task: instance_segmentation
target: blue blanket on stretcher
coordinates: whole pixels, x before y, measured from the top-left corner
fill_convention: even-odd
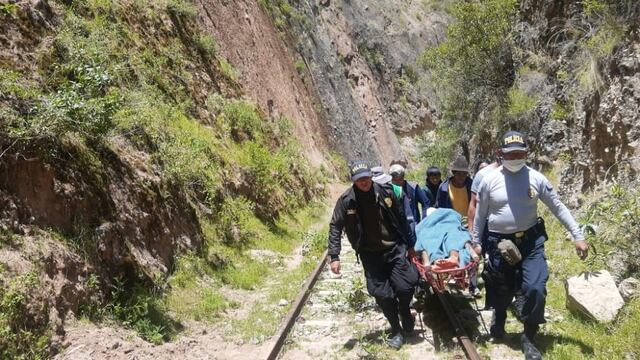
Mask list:
[[[447,258],[452,250],[459,251],[459,267],[465,267],[471,260],[471,256],[464,246],[466,242],[471,241],[471,236],[469,232],[462,227],[462,218],[455,210],[446,208],[438,208],[416,226],[417,241],[415,247],[415,251],[427,251],[431,262],[441,259]]]

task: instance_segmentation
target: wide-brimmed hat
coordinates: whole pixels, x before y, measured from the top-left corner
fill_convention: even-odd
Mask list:
[[[503,135],[501,145],[501,149],[503,153],[507,153],[515,151],[528,151],[525,140],[525,136],[521,133],[516,131],[508,131]]]
[[[451,163],[449,167],[450,171],[470,172],[469,171],[469,166],[468,162],[464,157],[460,156],[460,157],[456,158],[453,163]]]

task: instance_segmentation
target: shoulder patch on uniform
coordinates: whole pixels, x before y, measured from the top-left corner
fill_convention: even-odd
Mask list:
[[[390,197],[386,197],[385,196],[384,201],[388,207],[391,207],[392,205],[392,199]]]
[[[355,209],[347,209],[347,215],[353,215],[357,214],[357,210]]]
[[[553,191],[553,187],[549,182],[546,186],[546,191],[550,192]]]

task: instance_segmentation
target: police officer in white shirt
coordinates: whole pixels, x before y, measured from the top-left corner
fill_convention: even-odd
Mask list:
[[[537,204],[540,199],[571,233],[578,256],[582,259],[587,258],[588,246],[578,225],[545,176],[526,165],[527,148],[524,137],[520,132],[510,131],[503,136],[501,146],[502,166],[487,174],[480,185],[477,195],[477,207],[474,222],[474,233],[478,236],[483,233],[484,227],[488,226],[487,252],[489,259],[482,275],[491,290],[494,312],[490,332],[494,340],[500,340],[504,335],[507,308],[516,295],[516,312],[519,318],[524,324],[524,332],[521,338],[523,351],[526,359],[541,359],[541,355],[535,344],[534,338],[541,323],[545,323],[544,314],[548,269],[544,253],[544,243],[547,238],[543,220],[537,216]]]

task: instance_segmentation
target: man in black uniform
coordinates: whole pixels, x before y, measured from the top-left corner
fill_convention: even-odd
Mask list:
[[[417,269],[409,261],[406,255],[407,249],[415,244],[415,235],[411,231],[403,209],[403,199],[396,196],[392,184],[379,184],[372,181],[372,174],[367,164],[363,162],[355,162],[350,169],[353,185],[342,194],[336,204],[330,226],[328,248],[331,272],[338,274],[340,270],[341,235],[344,229],[352,246],[361,259],[365,274],[369,294],[374,297],[391,326],[389,345],[394,348],[400,348],[404,341],[404,335],[413,331],[414,321],[409,307],[418,278]]]

